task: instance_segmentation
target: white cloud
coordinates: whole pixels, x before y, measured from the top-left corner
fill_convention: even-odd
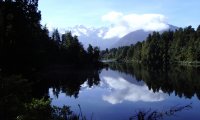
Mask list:
[[[122,103],[122,102],[126,100],[126,101],[130,101],[134,102],[139,101],[150,102],[161,101],[165,99],[166,98],[166,94],[161,91],[154,93],[151,89],[150,91],[146,85],[142,85],[142,86],[134,84],[129,82],[123,78],[119,77],[120,78],[104,77],[103,78],[103,79],[105,82],[110,88],[112,90],[112,94],[108,95],[103,95],[103,100],[104,100],[112,104]]]
[[[129,31],[126,27],[122,25],[120,25],[113,27],[109,28],[108,32],[106,32],[103,38],[106,39],[108,39],[116,37],[120,38],[127,34],[128,32],[129,34],[128,30]]]
[[[108,39],[111,38],[116,37],[120,38],[129,33],[133,31],[139,30],[152,31],[160,31],[168,28],[169,27],[167,23],[167,19],[164,15],[160,14],[129,14],[125,15],[119,12],[111,12],[107,14],[103,16],[102,15],[102,20],[105,21],[110,22],[112,25],[109,29],[107,33],[104,35],[104,39]]]
[[[123,16],[123,14],[119,12],[111,11],[113,12],[110,12],[107,14],[103,16],[102,15],[102,20],[105,21],[113,22],[118,20],[119,18]]]

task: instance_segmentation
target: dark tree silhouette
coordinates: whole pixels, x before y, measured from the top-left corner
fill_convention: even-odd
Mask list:
[[[98,50],[96,50],[95,56],[89,56],[91,57],[95,57],[94,59],[89,57],[86,50],[84,50],[83,45],[79,41],[77,36],[72,36],[71,32],[68,32],[62,35],[62,39],[60,38],[60,34],[57,28],[56,30],[55,28],[50,39],[49,34],[47,27],[40,24],[41,17],[41,13],[38,9],[38,0],[7,0],[5,1],[0,1],[0,59],[0,68],[28,68],[32,69],[36,67],[40,67],[44,65],[57,64],[70,64],[79,65],[90,64],[89,60],[93,60],[91,63],[99,63],[99,59],[97,54],[99,54]]]

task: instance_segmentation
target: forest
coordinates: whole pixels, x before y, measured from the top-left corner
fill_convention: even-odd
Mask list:
[[[189,26],[185,28],[180,28],[174,31],[166,31],[162,33],[156,32],[154,32],[147,37],[147,39],[141,42],[137,42],[137,43],[133,45],[116,48],[113,48],[109,50],[107,49],[101,52],[101,55],[103,59],[114,59],[120,61],[132,61],[139,62],[147,64],[153,64],[166,65],[174,63],[180,63],[184,64],[187,63],[187,64],[191,63],[198,64],[200,60],[200,25],[196,30],[191,26]]]
[[[73,36],[69,30],[63,34],[59,33],[58,29],[54,29],[51,34],[47,27],[41,25],[41,11],[38,10],[38,0],[0,0],[0,81],[1,85],[0,90],[1,90],[0,109],[0,119],[3,120],[56,120],[79,119],[69,108],[68,106],[59,107],[51,106],[51,101],[47,93],[43,94],[49,90],[44,86],[53,86],[55,93],[60,90],[56,86],[57,83],[68,86],[70,86],[73,90],[68,90],[62,89],[67,94],[77,96],[80,88],[80,84],[88,80],[91,86],[94,84],[98,84],[98,70],[100,49],[97,47],[90,46],[85,50],[83,46],[79,41],[77,36]],[[57,72],[55,74],[46,72],[44,73],[41,71],[48,71],[52,69]],[[53,74],[54,75],[46,80],[45,73],[49,76]],[[79,70],[83,74],[73,75]],[[67,74],[66,71],[77,71]],[[85,71],[86,66],[91,70]],[[58,76],[55,75],[59,72]]]
[[[34,69],[39,67],[48,65],[53,64],[61,64],[76,65],[97,64],[99,61],[99,56],[100,50],[98,47],[94,47],[90,45],[86,51],[83,46],[79,41],[77,36],[73,36],[70,31],[65,33],[61,35],[58,30],[59,29],[54,29],[51,36],[46,26],[42,26],[40,23],[41,19],[41,11],[38,10],[38,0],[1,0],[0,3],[0,63],[0,69],[15,68],[24,68],[24,67]]]

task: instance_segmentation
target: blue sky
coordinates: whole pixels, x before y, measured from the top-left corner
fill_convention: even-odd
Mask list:
[[[52,27],[59,28],[63,28],[72,27],[76,25],[83,25],[91,27],[98,27],[111,25],[113,21],[103,21],[101,17],[113,11],[116,12],[121,13],[125,15],[134,14],[140,15],[147,14],[157,14],[165,16],[165,21],[170,24],[181,27],[185,27],[191,25],[196,28],[200,23],[200,0],[39,0],[39,9],[42,13],[42,24],[46,24]]]

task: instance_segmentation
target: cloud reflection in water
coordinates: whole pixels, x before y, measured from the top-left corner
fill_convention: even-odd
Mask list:
[[[104,76],[102,78],[111,90],[111,94],[107,95],[103,95],[103,100],[104,100],[112,104],[122,103],[122,102],[126,100],[127,101],[135,102],[139,101],[148,102],[153,102],[160,101],[164,100],[167,96],[168,95],[160,91],[156,93],[154,93],[151,89],[150,91],[146,85],[147,84],[141,85],[143,86],[131,83],[125,79],[121,77],[115,78]]]

